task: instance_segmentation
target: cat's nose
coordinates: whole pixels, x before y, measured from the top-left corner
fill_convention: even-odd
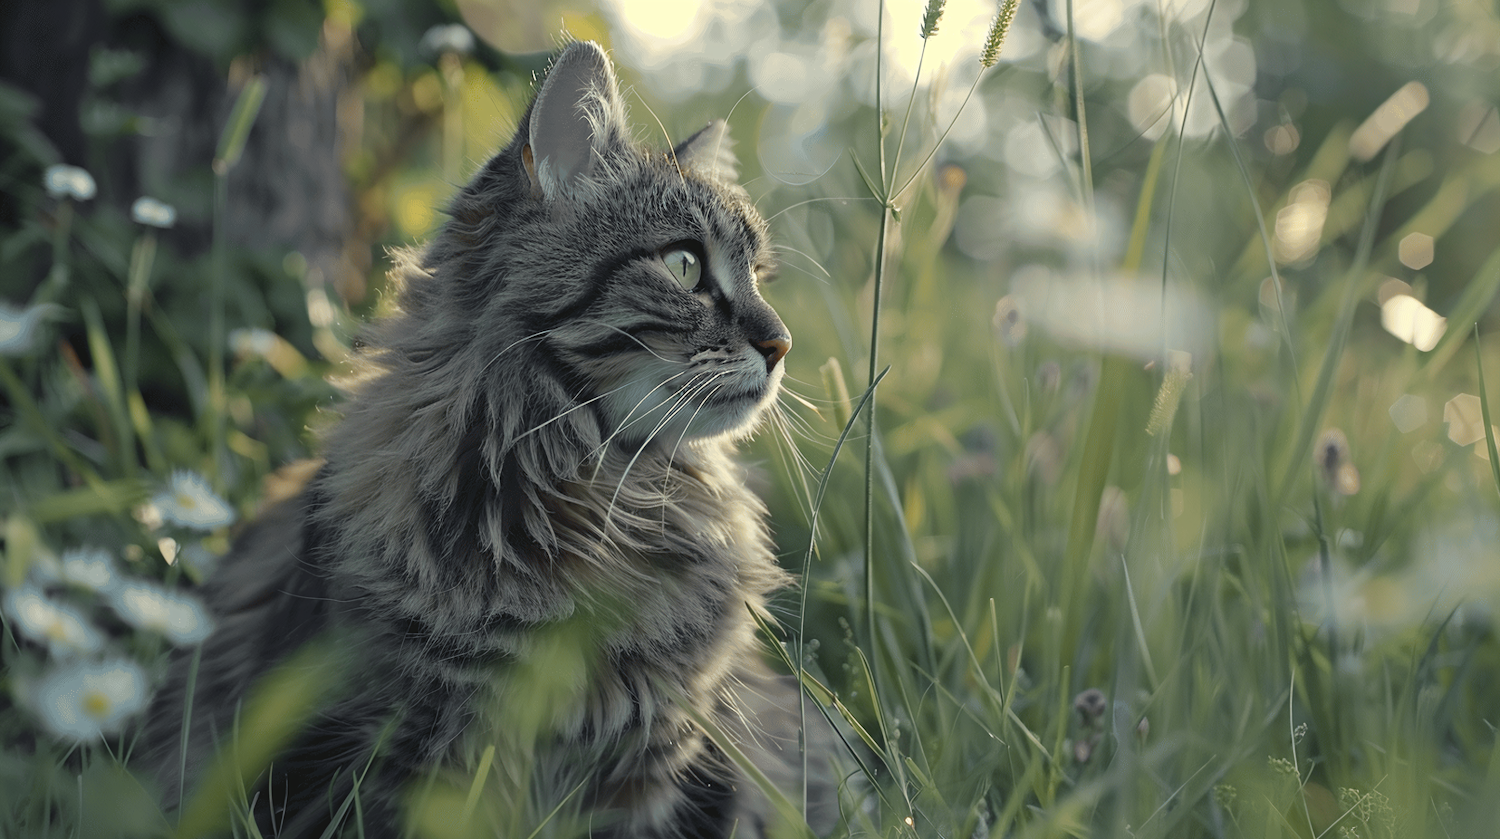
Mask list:
[[[773,371],[777,364],[790,350],[792,343],[790,337],[784,336],[778,336],[769,339],[757,342],[756,346],[766,359],[767,373]]]

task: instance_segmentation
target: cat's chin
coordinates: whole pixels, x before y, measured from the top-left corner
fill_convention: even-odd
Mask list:
[[[692,441],[744,438],[754,431],[778,395],[783,372],[779,367],[768,374],[746,375],[707,390],[694,384],[671,393],[658,381],[642,376],[626,387],[614,387],[604,401],[606,415],[615,419],[614,431],[607,436],[630,450],[652,445],[673,448]]]
[[[765,411],[774,400],[774,389],[764,388],[759,390],[731,396],[721,396],[704,406],[687,425],[686,434],[687,439],[740,438],[750,435],[759,425]]]

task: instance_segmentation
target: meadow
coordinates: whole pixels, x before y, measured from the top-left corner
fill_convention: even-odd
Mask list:
[[[681,137],[727,113],[750,191],[780,243],[781,274],[763,290],[795,336],[780,412],[748,445],[785,565],[804,581],[778,599],[766,651],[806,684],[807,714],[826,713],[848,740],[844,835],[896,837],[1485,837],[1500,823],[1500,646],[1494,619],[1500,600],[1500,458],[1488,392],[1500,367],[1492,305],[1500,283],[1500,116],[1494,102],[1500,19],[1481,4],[1071,0],[1047,4],[705,4],[668,28],[625,3],[542,5],[614,52],[642,138]],[[342,153],[368,256],[352,283],[318,279],[297,251],[234,247],[222,229],[265,82],[232,72],[238,104],[220,125],[213,166],[167,204],[95,200],[94,174],[56,165],[21,99],[0,87],[1,173],[18,220],[0,234],[4,604],[4,696],[0,701],[0,836],[248,835],[243,781],[270,757],[248,747],[171,821],[128,768],[138,713],[170,648],[200,641],[208,623],[191,591],[275,484],[278,468],[309,455],[338,406],[334,385],[361,319],[380,312],[384,247],[415,243],[441,223],[442,200],[507,135],[530,89],[525,65],[487,65],[484,50],[515,50],[470,5],[456,4],[479,46],[444,28],[421,49],[384,49],[362,26],[385,20],[377,4],[327,3],[325,23],[368,40],[351,88],[362,130]],[[441,817],[455,801],[468,819],[491,777],[480,772],[414,804],[413,829],[427,836],[507,835],[519,827]],[[244,743],[275,742],[308,713],[319,686],[292,679],[244,716]],[[173,250],[178,213],[210,231],[207,251]],[[566,822],[541,813],[517,835],[568,835]]]

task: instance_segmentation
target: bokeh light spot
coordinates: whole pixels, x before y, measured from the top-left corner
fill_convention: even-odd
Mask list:
[[[1391,334],[1424,352],[1433,349],[1446,330],[1446,320],[1412,296],[1401,294],[1389,299],[1382,307],[1382,326]]]
[[[1434,246],[1434,240],[1430,235],[1415,232],[1408,235],[1401,240],[1398,247],[1399,258],[1403,265],[1414,270],[1422,269],[1433,262]]]
[[[1273,246],[1277,261],[1286,264],[1299,263],[1315,255],[1319,247],[1331,197],[1330,187],[1327,182],[1317,179],[1309,179],[1292,188],[1288,202],[1277,214],[1275,224],[1275,238]]]
[[[1393,403],[1388,411],[1393,422],[1399,431],[1403,433],[1408,433],[1417,429],[1426,424],[1428,417],[1426,401],[1423,397],[1410,394],[1405,394]]]
[[[1458,445],[1466,446],[1484,438],[1482,414],[1479,398],[1472,394],[1459,394],[1451,399],[1445,404],[1443,418],[1448,427],[1448,438]]]
[[[1412,81],[1406,84],[1379,106],[1352,134],[1349,141],[1350,154],[1360,161],[1370,160],[1412,119],[1427,108],[1430,100],[1428,89],[1419,82]]]

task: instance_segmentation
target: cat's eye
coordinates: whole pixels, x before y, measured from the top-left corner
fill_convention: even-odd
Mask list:
[[[702,273],[702,263],[697,254],[688,249],[677,247],[664,252],[661,257],[668,270],[683,288],[691,290],[699,285]]]

